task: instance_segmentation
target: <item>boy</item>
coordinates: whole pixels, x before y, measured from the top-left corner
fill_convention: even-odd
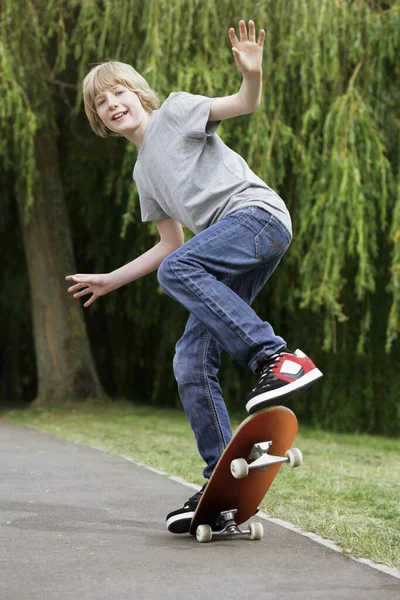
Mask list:
[[[161,241],[135,260],[108,274],[66,276],[76,283],[68,290],[76,298],[92,294],[83,306],[88,307],[99,297],[157,269],[159,282],[165,292],[188,309],[190,316],[183,336],[177,344],[173,368],[183,406],[195,435],[199,451],[206,464],[203,476],[208,479],[232,434],[229,418],[217,377],[221,351],[226,350],[241,364],[260,374],[259,383],[248,396],[246,410],[251,413],[264,407],[282,403],[295,393],[311,385],[323,375],[305,354],[298,350],[294,353],[288,350],[284,339],[276,336],[270,324],[261,320],[249,305],[275,270],[291,241],[291,220],[284,201],[249,169],[245,161],[225,145],[215,132],[223,119],[251,113],[261,104],[262,56],[265,33],[262,29],[256,42],[254,21],[239,21],[240,42],[233,27],[229,31],[233,55],[244,78],[239,92],[231,96],[213,99],[184,93],[172,93],[160,108],[155,94],[144,79],[130,66],[112,61],[99,64],[90,71],[83,83],[85,109],[93,130],[100,136],[122,135],[136,145],[138,154],[133,176],[139,192],[142,221],[156,221]],[[167,528],[174,533],[186,533],[204,487],[184,505],[167,516]],[[185,225],[197,235],[185,244],[181,224]]]

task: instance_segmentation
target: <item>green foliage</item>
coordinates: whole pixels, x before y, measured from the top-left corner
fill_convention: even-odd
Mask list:
[[[108,57],[131,63],[165,99],[171,91],[182,90],[213,96],[235,93],[242,81],[233,59],[227,34],[229,26],[249,17],[266,29],[263,106],[252,116],[224,122],[220,130],[225,141],[247,159],[253,169],[285,198],[293,217],[294,241],[282,267],[254,305],[292,345],[297,344],[313,355],[326,373],[324,385],[314,394],[325,410],[324,424],[340,428],[345,421],[367,431],[395,431],[398,424],[395,364],[399,357],[400,263],[400,165],[398,93],[399,86],[400,0],[292,0],[233,0],[103,0],[28,0],[23,3],[3,0],[0,10],[0,156],[6,168],[14,173],[15,186],[25,188],[28,202],[32,202],[35,177],[34,134],[58,128],[64,181],[79,268],[82,272],[110,270],[147,249],[155,240],[154,227],[141,225],[136,191],[131,179],[136,150],[124,141],[95,139],[82,113],[81,82],[91,64]],[[185,311],[156,292],[156,276],[150,276],[96,303],[88,316],[88,326],[98,363],[111,393],[134,396],[136,381],[151,379],[142,389],[155,402],[168,403],[175,392],[170,365],[174,346],[186,319]],[[229,361],[222,367],[227,393],[241,407],[248,382],[247,376]],[[322,419],[319,406],[304,410],[304,418]],[[387,398],[384,421],[377,407],[379,393]]]

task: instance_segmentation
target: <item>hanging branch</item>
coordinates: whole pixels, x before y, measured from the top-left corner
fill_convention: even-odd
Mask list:
[[[375,292],[377,268],[382,262],[378,253],[383,239],[390,267],[387,277],[393,302],[388,319],[387,350],[399,334],[399,200],[394,183],[399,177],[398,113],[400,1],[386,2],[383,10],[378,3],[322,0],[318,2],[277,0],[273,2],[213,0],[117,0],[70,0],[28,0],[23,3],[3,0],[0,16],[0,94],[0,156],[15,170],[19,186],[25,186],[28,203],[32,202],[34,181],[33,138],[37,131],[56,130],[57,102],[49,80],[65,86],[75,110],[62,118],[77,119],[82,112],[81,81],[93,62],[112,57],[133,64],[165,100],[170,92],[181,89],[212,96],[234,93],[240,85],[240,75],[233,64],[227,30],[241,18],[252,18],[266,30],[263,72],[263,105],[255,115],[222,123],[221,136],[282,196],[291,209],[296,240],[288,257],[288,269],[297,279],[291,284],[302,307],[325,314],[325,348],[332,348],[332,321],[341,323],[360,307],[362,313]],[[130,180],[135,155],[131,147],[107,178],[117,203],[125,202],[124,231],[136,217],[137,194]],[[366,343],[370,319],[366,312],[361,318],[359,333]],[[390,232],[386,222],[393,222]],[[79,91],[73,95],[73,84]]]

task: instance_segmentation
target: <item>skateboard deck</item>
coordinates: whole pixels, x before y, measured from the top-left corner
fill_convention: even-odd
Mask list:
[[[221,525],[221,513],[235,511],[224,518],[226,524],[229,519],[234,522],[230,530],[232,535],[243,533],[237,526],[249,520],[255,513],[276,476],[283,462],[287,462],[290,466],[300,466],[302,458],[300,450],[293,449],[294,454],[286,457],[286,453],[290,449],[298,430],[297,418],[291,410],[283,406],[275,406],[260,411],[250,416],[240,424],[222,455],[211,477],[196,509],[190,527],[190,533],[197,536],[198,541],[210,541],[211,537],[218,535],[218,529],[229,529]],[[260,539],[262,535],[262,524],[257,524],[258,528],[256,536],[249,530],[244,532],[251,535],[252,539]],[[234,476],[231,470],[232,460],[240,467]],[[206,530],[206,539],[198,539],[202,537],[199,526]],[[243,468],[247,476],[240,472]],[[228,530],[223,535],[230,535]]]

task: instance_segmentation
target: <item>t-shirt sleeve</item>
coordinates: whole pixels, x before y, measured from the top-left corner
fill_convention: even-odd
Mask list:
[[[183,91],[178,93],[172,93],[167,100],[168,104],[168,113],[178,126],[188,137],[199,138],[203,138],[211,135],[215,133],[221,121],[210,121],[209,118],[210,109],[214,99],[200,95],[194,95]]]
[[[163,219],[170,218],[170,216],[166,214],[157,202],[153,199],[149,197],[141,196],[139,198],[140,202],[141,218],[142,222],[156,221]]]

